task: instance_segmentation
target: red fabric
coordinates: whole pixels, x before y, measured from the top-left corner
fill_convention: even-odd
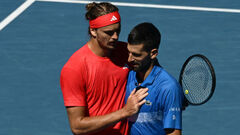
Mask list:
[[[113,54],[114,54],[110,59],[106,57],[100,57],[96,55],[89,49],[87,44],[85,45],[76,52],[75,52],[64,66],[62,70],[60,79],[61,87],[64,99],[65,106],[87,106],[90,116],[94,116],[103,115],[116,111],[120,109],[124,106],[125,88],[127,80],[127,76],[130,69],[124,67],[127,62],[128,52],[127,54],[126,44],[121,43]],[[122,121],[113,126],[106,129],[96,134],[109,135],[122,135],[127,134],[127,121]]]
[[[121,21],[119,13],[116,11],[117,12],[113,12],[96,18],[97,19],[91,20],[89,22],[90,28],[98,28],[110,25],[116,23],[120,22]]]

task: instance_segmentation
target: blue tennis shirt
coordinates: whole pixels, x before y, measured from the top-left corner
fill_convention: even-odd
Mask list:
[[[165,71],[161,66],[155,65],[152,70],[148,77],[144,80],[140,86],[148,88],[149,95],[145,98],[147,101],[140,109],[138,113],[128,119],[130,126],[130,135],[164,135],[166,134],[164,130],[165,128],[182,129],[182,112],[181,107],[182,109],[183,93],[178,81]],[[130,71],[126,88],[126,92],[125,103],[128,97],[133,89],[137,87],[139,83],[137,82],[136,75],[136,71]]]

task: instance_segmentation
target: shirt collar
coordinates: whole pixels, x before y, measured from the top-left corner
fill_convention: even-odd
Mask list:
[[[157,76],[161,71],[162,69],[160,65],[154,65],[153,69],[152,70],[145,80],[144,80],[140,86],[145,87],[149,86],[149,85],[153,84],[154,81]],[[138,84],[136,76],[136,72],[134,72],[135,80],[135,84]]]

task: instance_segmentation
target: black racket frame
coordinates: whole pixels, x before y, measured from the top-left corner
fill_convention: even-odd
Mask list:
[[[207,102],[212,96],[215,90],[216,84],[216,77],[214,69],[211,63],[207,57],[201,54],[195,54],[189,57],[188,58],[184,63],[181,69],[181,70],[179,78],[179,82],[182,87],[182,76],[186,66],[191,59],[195,57],[199,57],[203,59],[208,65],[209,66],[212,77],[212,85],[211,92],[207,98],[203,101],[199,103],[193,103],[187,100],[187,98],[186,98],[184,93],[184,97],[184,102],[188,102],[183,104],[197,105],[201,105]],[[184,90],[182,91],[184,92]]]

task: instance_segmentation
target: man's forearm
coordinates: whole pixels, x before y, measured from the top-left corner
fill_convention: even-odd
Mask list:
[[[146,101],[144,98],[148,95],[147,90],[149,89],[145,88],[136,92],[134,89],[128,98],[126,105],[121,109],[117,111],[107,114],[100,116],[93,116],[89,117],[88,114],[88,109],[85,107],[67,107],[67,111],[71,128],[74,134],[78,135],[82,134],[86,134],[99,131],[120,121],[138,112],[141,105],[145,103]]]
[[[72,131],[75,135],[79,135],[91,133],[99,131],[108,127],[126,118],[127,118],[127,116],[123,109],[104,115],[100,116],[86,117],[80,117],[71,122],[71,127]]]

